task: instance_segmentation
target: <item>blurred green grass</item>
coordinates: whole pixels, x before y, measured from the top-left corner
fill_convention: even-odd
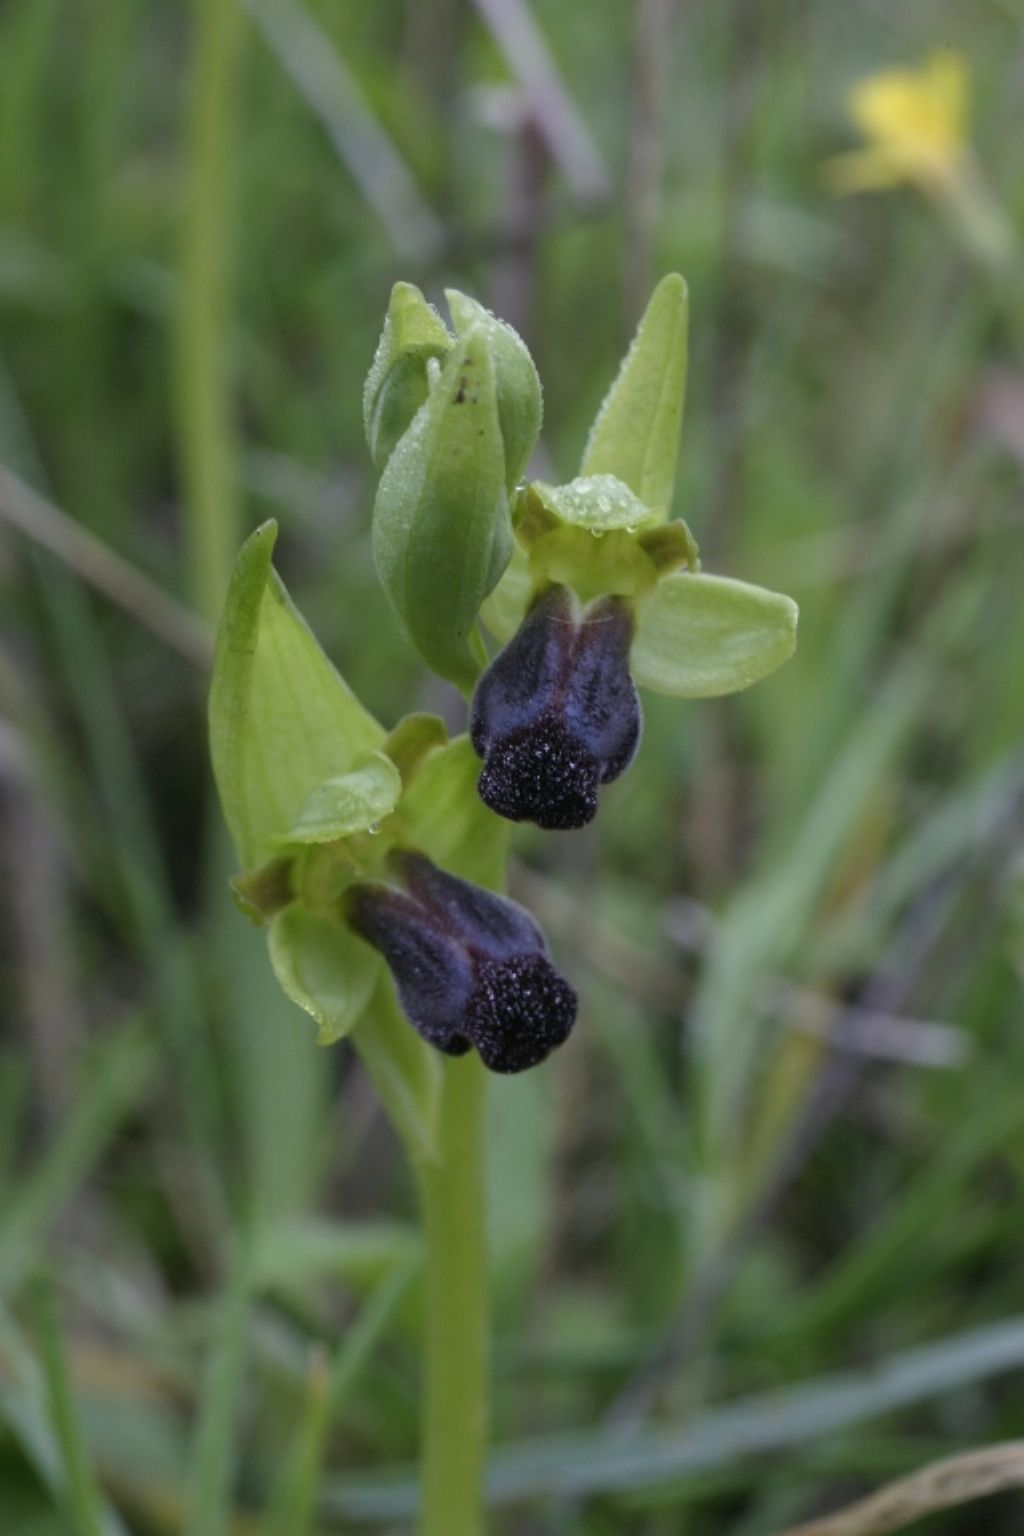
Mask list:
[[[1022,291],[979,274],[937,212],[910,192],[838,202],[825,193],[820,162],[848,142],[843,92],[860,73],[949,42],[966,56],[976,84],[973,137],[988,179],[1018,229],[1024,227],[1024,141],[1020,134],[1021,15],[1011,0],[791,5],[533,4],[558,77],[528,76],[533,127],[506,48],[470,5],[307,6],[324,39],[319,75],[271,5],[252,0],[238,29],[237,100],[212,80],[225,138],[187,129],[201,27],[220,1],[8,0],[0,14],[0,460],[188,607],[213,608],[195,575],[198,518],[215,543],[277,515],[285,576],[335,660],[383,720],[412,707],[457,708],[418,668],[391,625],[368,555],[371,472],[362,439],[360,390],[392,281],[473,290],[522,329],[545,381],[547,467],[569,476],[649,281],[674,267],[691,283],[693,348],[678,500],[714,568],[789,591],[802,605],[798,656],[748,696],[697,706],[647,699],[645,744],[591,831],[556,840],[522,833],[520,882],[583,996],[582,1026],[546,1072],[494,1083],[490,1217],[497,1298],[496,1533],[759,1536],[939,1454],[1024,1432],[1022,1373],[1024,626]],[[202,673],[0,519],[0,996],[0,1530],[13,1533],[404,1529],[417,1432],[416,1247],[410,1186],[368,1087],[343,1047],[325,1054],[271,984],[260,940],[236,918],[206,762]],[[1016,1532],[1020,1501],[1010,1496],[923,1523],[936,1536]],[[777,1393],[779,1438],[730,1440],[721,1405]],[[798,1394],[839,1376],[837,1420],[817,1419]],[[870,1382],[915,1372],[926,1350],[925,1387],[890,1400]],[[189,458],[225,393],[230,408],[209,462]],[[203,265],[204,216],[228,244],[223,278]],[[58,1300],[37,1301],[40,1267],[55,1275]]]

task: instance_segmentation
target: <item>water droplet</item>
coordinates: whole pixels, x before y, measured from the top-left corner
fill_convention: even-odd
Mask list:
[[[376,821],[369,824],[366,830],[371,835],[377,835],[380,831],[380,821]]]
[[[634,535],[636,533],[636,529],[635,525],[626,525],[625,532],[630,535]]]
[[[596,539],[601,539],[604,535],[604,529],[591,528],[590,532],[592,537]]]

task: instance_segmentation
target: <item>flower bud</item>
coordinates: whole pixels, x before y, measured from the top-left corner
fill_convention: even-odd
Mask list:
[[[588,824],[596,812],[599,786],[620,776],[635,754],[641,730],[641,706],[628,667],[633,628],[630,608],[617,596],[596,602],[577,620],[569,590],[553,585],[532,607],[516,635],[486,670],[475,691],[470,731],[474,747],[485,763],[477,787],[482,800],[496,813],[514,821],[531,820],[546,829],[572,829]]]
[[[406,890],[368,881],[352,887],[346,898],[346,915],[351,928],[382,953],[391,970],[403,1010],[420,1034],[444,1053],[459,1056],[475,1046],[485,1064],[495,1072],[514,1073],[537,1064],[566,1039],[576,1018],[577,999],[574,991],[550,962],[544,937],[528,913],[519,905],[442,871],[421,854],[405,853],[392,860]]]
[[[436,311],[428,304],[420,290],[410,283],[401,282],[394,285],[379,343],[364,387],[363,410],[367,441],[375,467],[382,470],[428,394],[428,364],[432,358],[442,363],[453,346],[453,340]]]
[[[504,452],[506,485],[510,493],[524,472],[537,441],[542,421],[542,391],[536,368],[525,344],[512,327],[492,314],[476,301],[457,290],[448,289],[446,296],[457,335],[462,340],[475,325],[483,328],[493,358],[497,407]]]
[[[505,480],[505,462],[496,394],[494,356],[485,327],[474,326],[448,356],[440,377],[393,450],[379,483],[373,514],[372,541],[375,566],[396,617],[412,644],[433,670],[468,691],[480,672],[470,639],[480,606],[499,580],[509,560],[513,539]]]

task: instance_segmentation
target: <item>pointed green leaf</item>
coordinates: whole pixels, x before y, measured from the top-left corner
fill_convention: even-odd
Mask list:
[[[586,530],[597,536],[616,530],[634,531],[656,522],[658,518],[621,479],[608,472],[578,477],[564,485],[550,485],[536,481],[528,488],[540,501],[543,507],[554,514],[560,521]]]
[[[411,844],[425,852],[435,863],[465,879],[492,888],[499,888],[503,880],[510,824],[490,811],[480,800],[475,787],[482,767],[467,735],[461,735],[432,755],[424,764],[403,797],[401,811]]]
[[[349,772],[316,786],[307,798],[292,829],[275,840],[281,843],[327,843],[377,826],[382,819],[393,811],[401,793],[401,778],[393,762],[381,752],[373,752],[358,760]]]
[[[669,274],[656,287],[631,346],[592,427],[581,464],[580,475],[613,474],[626,483],[648,508],[666,514],[672,499],[683,411],[687,358],[688,300],[686,283],[679,274]]]
[[[407,282],[398,282],[393,288],[381,336],[364,386],[363,407],[365,433],[375,467],[382,469],[398,441],[410,425],[417,411],[427,397],[429,385],[428,364],[431,359],[444,360],[453,345],[453,340],[437,312],[426,300],[418,288]]]
[[[410,640],[434,671],[465,688],[474,683],[480,669],[469,644],[480,604],[498,581],[511,553],[512,534],[504,480],[504,457],[496,400],[494,367],[485,327],[474,326],[449,356],[440,379],[390,457],[380,482],[373,516],[373,550],[378,573],[397,617]]]
[[[740,691],[770,673],[790,656],[795,649],[798,609],[787,596],[731,579],[676,571],[666,576],[637,602],[637,629],[631,653],[631,670],[636,683],[666,694],[685,697],[708,697]]]
[[[372,1001],[351,1038],[396,1130],[402,1138],[412,1159],[434,1161],[438,1157],[437,1123],[442,1077],[443,1057],[418,1035],[397,1004],[391,978],[382,967]]]
[[[448,289],[446,297],[458,336],[463,339],[474,326],[484,330],[493,357],[499,422],[504,446],[507,489],[511,492],[523,474],[539,436],[543,413],[541,383],[527,346],[512,327],[492,314],[476,301],[457,290]]]
[[[360,754],[378,749],[386,734],[355,697],[321,649],[270,563],[278,526],[270,520],[249,537],[238,555],[220,626],[209,700],[209,729],[214,772],[226,820],[245,868],[263,864],[275,851],[274,837],[293,825],[308,795],[319,783],[347,772]]]
[[[347,928],[341,920],[322,915],[295,903],[272,920],[269,932],[269,952],[275,974],[287,996],[314,1019],[318,1028],[318,1044],[329,1045],[351,1032],[367,1008],[383,964],[376,952]]]

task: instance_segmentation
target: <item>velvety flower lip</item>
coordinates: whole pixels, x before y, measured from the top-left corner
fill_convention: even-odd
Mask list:
[[[550,962],[544,936],[529,914],[517,904],[440,870],[421,853],[403,852],[391,862],[405,889],[378,882],[360,882],[347,893],[346,915],[351,928],[380,951],[390,967],[404,1012],[422,1036],[447,1055],[461,1055],[474,1047],[490,1070],[511,1074],[537,1064],[568,1037],[576,1017],[577,995]]]
[[[554,584],[541,595],[529,611],[518,632],[481,677],[474,696],[470,732],[474,747],[485,763],[477,786],[482,799],[495,812],[512,821],[530,820],[547,830],[579,828],[596,814],[599,786],[620,776],[632,759],[640,738],[642,719],[638,695],[627,665],[634,627],[630,608],[620,597],[604,597],[576,618],[571,595],[565,587]]]

